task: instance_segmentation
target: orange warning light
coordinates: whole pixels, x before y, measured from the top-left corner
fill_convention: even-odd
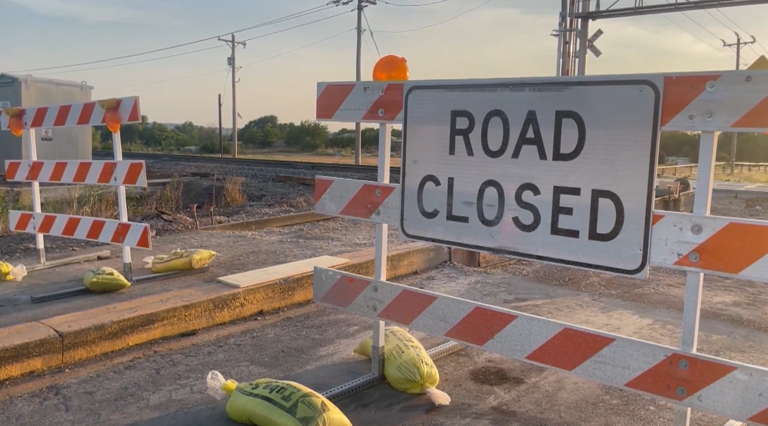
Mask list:
[[[105,111],[104,120],[108,128],[112,133],[116,133],[120,131],[121,122],[121,118],[119,112],[113,108],[109,110]]]
[[[409,79],[409,71],[406,58],[391,55],[383,57],[375,64],[373,70],[373,81],[404,81]]]
[[[117,108],[117,99],[109,99],[107,100],[99,101],[99,105],[105,110],[104,117],[104,121],[108,128],[113,134],[119,132],[122,121],[121,117]]]
[[[17,137],[21,135],[24,128],[23,120],[24,110],[18,107],[13,108],[4,108],[2,112],[9,117],[8,129],[10,130],[13,135]]]

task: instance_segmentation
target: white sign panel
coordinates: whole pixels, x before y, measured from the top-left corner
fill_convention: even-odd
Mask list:
[[[580,81],[558,82],[456,86],[415,86],[406,93],[402,172],[401,232],[410,239],[627,275],[647,276],[660,110],[660,91],[655,83],[645,80]]]
[[[11,103],[8,101],[0,101],[0,110],[4,108],[9,108],[11,107]]]
[[[52,142],[53,140],[53,133],[52,129],[47,129],[43,128],[42,130],[41,128],[41,141],[46,142]]]

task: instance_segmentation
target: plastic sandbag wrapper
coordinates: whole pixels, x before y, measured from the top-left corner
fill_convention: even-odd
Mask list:
[[[219,400],[229,396],[226,408],[227,415],[232,420],[242,424],[264,426],[352,426],[346,416],[332,403],[323,396],[304,386],[294,382],[264,378],[248,383],[239,384],[233,380],[226,380],[218,371],[211,371],[207,377],[208,394]]]
[[[414,394],[427,394],[431,401],[437,406],[446,406],[450,404],[451,399],[445,392],[435,389],[439,383],[439,373],[433,361],[421,343],[404,329],[399,327],[387,327],[385,331],[384,374],[390,385],[398,391]],[[369,337],[362,341],[353,352],[359,355],[371,358],[372,338]]]
[[[153,257],[144,258],[145,268],[150,269],[155,273],[163,273],[177,271],[199,269],[209,265],[219,253],[213,251],[201,249],[189,250],[177,250],[172,251],[170,255],[160,255]]]
[[[88,271],[83,278],[83,285],[95,293],[106,293],[119,291],[130,287],[131,283],[123,277],[124,276],[114,269],[107,267],[101,267]]]
[[[27,275],[26,267],[22,264],[14,266],[9,263],[4,262],[0,260],[0,281],[21,281],[23,277]]]

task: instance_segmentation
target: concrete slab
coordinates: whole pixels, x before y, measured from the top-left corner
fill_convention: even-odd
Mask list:
[[[231,275],[220,277],[216,280],[219,282],[235,288],[244,288],[262,284],[294,275],[312,272],[316,266],[327,268],[334,268],[349,263],[348,259],[330,256],[320,256],[314,258],[297,261]]]

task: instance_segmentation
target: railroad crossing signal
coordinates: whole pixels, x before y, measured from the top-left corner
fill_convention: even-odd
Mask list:
[[[589,37],[588,42],[588,50],[598,59],[602,54],[601,50],[593,43],[602,36],[603,32],[602,29],[598,29],[593,35]]]

